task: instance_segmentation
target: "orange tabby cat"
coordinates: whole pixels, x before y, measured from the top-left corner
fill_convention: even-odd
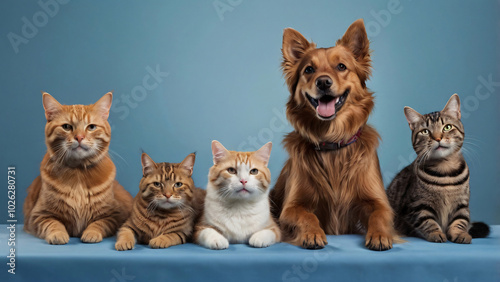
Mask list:
[[[120,229],[118,233],[115,248],[120,251],[133,249],[136,241],[142,244],[148,244],[153,248],[164,248],[185,243],[191,238],[194,222],[201,211],[206,191],[195,187],[191,177],[195,160],[195,153],[189,155],[179,164],[165,163],[156,163],[144,152],[141,157],[143,169],[143,177],[140,183],[140,190],[134,200],[133,210],[131,216]]]
[[[69,237],[80,237],[83,242],[94,243],[102,241],[103,237],[113,236],[118,228],[126,219],[129,215],[132,203],[132,197],[115,179],[116,169],[108,154],[111,132],[110,126],[107,120],[112,101],[112,93],[107,93],[93,105],[61,105],[49,93],[43,93],[43,104],[47,121],[45,129],[47,152],[41,163],[40,174],[28,188],[28,194],[25,200],[24,209],[25,220],[24,227],[25,231],[44,239],[51,244],[65,244],[69,241]]]

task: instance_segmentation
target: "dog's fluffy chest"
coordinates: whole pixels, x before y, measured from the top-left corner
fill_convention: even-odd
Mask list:
[[[352,221],[356,209],[355,205],[359,187],[357,184],[358,176],[363,174],[362,168],[364,160],[355,158],[348,152],[349,148],[344,148],[345,152],[327,152],[318,154],[318,160],[322,163],[321,170],[317,172],[317,181],[316,186],[319,199],[316,213],[324,229],[327,234],[334,234],[357,233],[356,222]]]

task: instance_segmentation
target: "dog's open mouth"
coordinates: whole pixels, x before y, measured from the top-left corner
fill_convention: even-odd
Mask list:
[[[344,104],[349,93],[349,88],[340,96],[336,97],[329,95],[325,95],[318,99],[312,97],[306,92],[306,96],[311,104],[316,110],[317,113],[320,118],[327,120],[333,119],[338,111],[341,109]]]

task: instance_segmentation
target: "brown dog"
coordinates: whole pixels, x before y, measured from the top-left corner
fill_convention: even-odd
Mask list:
[[[308,41],[298,32],[289,28],[284,30],[282,51],[283,55],[282,67],[291,95],[287,104],[287,117],[295,130],[287,135],[283,142],[290,156],[283,169],[271,194],[271,199],[274,204],[274,215],[278,218],[285,237],[289,243],[311,249],[323,248],[327,243],[326,234],[366,233],[365,245],[371,250],[387,250],[392,248],[394,234],[393,227],[393,214],[386,196],[381,176],[377,152],[379,136],[375,129],[366,123],[374,104],[372,93],[366,86],[365,82],[371,73],[371,64],[369,42],[362,19],[354,22],[332,48],[316,48],[314,43]]]

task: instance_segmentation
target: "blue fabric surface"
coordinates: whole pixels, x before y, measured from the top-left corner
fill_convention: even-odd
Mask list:
[[[450,243],[430,243],[417,238],[404,238],[409,242],[395,245],[393,249],[385,252],[374,252],[363,247],[363,237],[358,235],[327,236],[329,243],[325,249],[312,251],[303,249],[284,243],[278,244],[265,249],[252,248],[246,245],[231,245],[229,249],[221,251],[209,250],[193,244],[187,244],[166,249],[151,249],[147,246],[137,245],[134,250],[123,252],[114,251],[115,237],[109,238],[98,244],[84,244],[77,238],[72,238],[67,245],[53,246],[22,231],[22,225],[16,225],[16,275],[7,273],[9,267],[3,262],[0,277],[1,281],[162,281],[324,281],[438,281],[442,282],[475,281],[500,281],[500,226],[493,226],[491,236],[483,239],[473,239],[472,245],[462,245]],[[9,254],[8,239],[11,234],[4,223],[0,228],[0,251],[5,263]]]

